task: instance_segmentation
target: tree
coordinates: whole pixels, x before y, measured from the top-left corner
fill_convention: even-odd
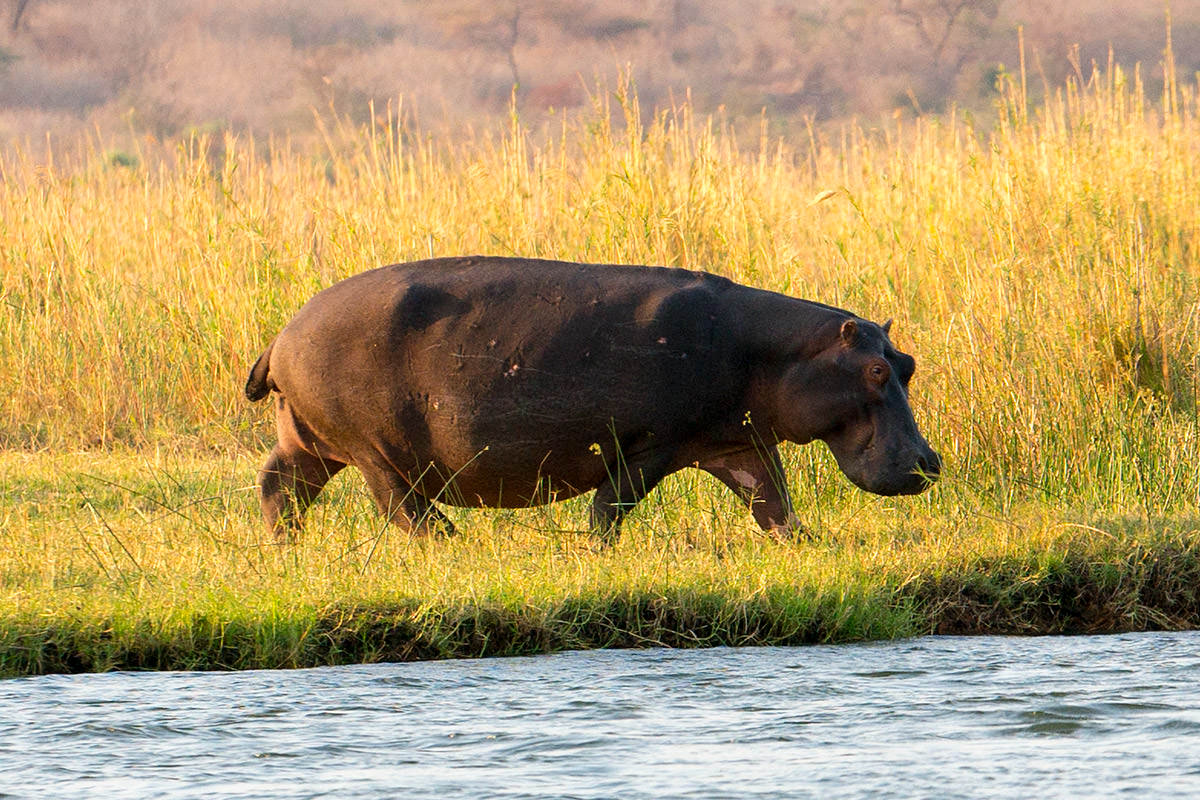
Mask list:
[[[11,32],[15,34],[18,30],[22,17],[29,6],[30,0],[15,0],[11,26]]]
[[[520,85],[520,77],[516,56],[516,49],[520,36],[520,24],[523,10],[521,0],[512,0],[508,3],[495,5],[478,3],[473,1],[455,3],[445,2],[438,5],[438,13],[443,22],[454,35],[462,37],[472,45],[503,53],[510,71],[513,85]]]
[[[927,51],[934,66],[941,67],[949,45],[956,31],[974,17],[992,21],[998,14],[998,0],[891,0],[893,15],[912,28]],[[967,57],[965,50],[959,52],[955,67],[956,72]]]

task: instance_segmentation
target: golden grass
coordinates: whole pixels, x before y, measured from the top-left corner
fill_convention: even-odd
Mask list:
[[[1054,630],[1194,625],[1198,438],[1200,132],[1195,88],[1167,79],[1163,99],[1146,100],[1138,76],[1112,68],[1032,109],[1012,86],[989,131],[955,115],[819,134],[800,144],[763,141],[748,152],[717,123],[696,120],[686,105],[643,120],[630,86],[597,98],[591,113],[534,134],[513,117],[509,129],[445,142],[397,126],[385,111],[365,130],[330,121],[322,153],[232,136],[145,147],[131,168],[93,141],[47,165],[17,153],[0,157],[0,445],[0,586],[0,656],[9,671],[125,666],[282,666],[345,659],[509,652],[599,644],[830,641],[968,627],[962,615],[997,606],[1015,612],[987,629]],[[339,476],[299,547],[277,549],[260,530],[250,483],[272,431],[267,408],[247,404],[239,391],[249,365],[286,319],[319,287],[384,262],[474,252],[686,266],[845,307],[875,319],[896,317],[896,343],[919,358],[912,400],[921,425],[946,462],[945,480],[929,495],[887,501],[852,490],[820,446],[787,451],[792,488],[813,541],[786,546],[763,538],[722,489],[700,475],[678,475],[648,499],[616,549],[596,553],[578,532],[585,516],[580,502],[523,512],[453,511],[463,536],[417,542],[379,528],[354,475]],[[1075,601],[1084,610],[1044,616]]]

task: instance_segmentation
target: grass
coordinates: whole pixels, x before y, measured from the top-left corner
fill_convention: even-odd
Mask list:
[[[514,116],[508,129],[444,141],[400,126],[384,111],[365,129],[328,120],[321,153],[229,135],[145,145],[120,164],[98,140],[42,164],[16,151],[0,158],[0,585],[0,669],[8,675],[68,670],[279,667],[380,659],[525,653],[572,647],[791,643],[893,637],[937,631],[1039,633],[1195,627],[1200,623],[1197,385],[1200,353],[1200,155],[1195,86],[1179,84],[1168,65],[1162,97],[1146,98],[1139,76],[1111,67],[1028,106],[1023,75],[1013,77],[988,131],[957,115],[813,134],[801,144],[763,140],[748,151],[717,122],[696,120],[687,106],[644,116],[629,84],[596,97],[591,113],[531,132]],[[641,506],[615,549],[597,552],[583,534],[583,501],[521,512],[452,510],[460,537],[417,541],[380,528],[355,474],[339,475],[298,546],[277,548],[259,528],[252,477],[272,435],[268,409],[246,404],[239,391],[249,365],[278,328],[319,287],[384,262],[471,252],[681,265],[849,308],[873,319],[897,318],[894,339],[919,359],[912,400],[920,423],[946,461],[946,477],[931,494],[887,501],[852,489],[820,445],[786,451],[791,487],[812,539],[782,544],[761,536],[726,491],[702,475],[676,475]]]
[[[244,481],[254,465],[244,454],[206,457],[119,452],[87,458],[82,473],[76,457],[8,453],[0,462],[8,493],[0,553],[6,595],[0,602],[0,670],[8,674],[133,669],[294,667],[378,660],[522,654],[569,648],[786,644],[889,638],[932,632],[1068,633],[1192,627],[1200,612],[1200,519],[1098,520],[1087,526],[1066,522],[1038,505],[1014,509],[1008,518],[948,517],[931,502],[894,504],[861,496],[841,502],[810,542],[782,543],[763,537],[708,478],[681,474],[637,512],[617,547],[598,552],[580,526],[586,512],[581,502],[526,511],[456,512],[463,534],[447,539],[413,539],[379,526],[363,489],[340,475],[331,498],[314,509],[313,534],[299,547],[269,545],[254,518],[253,498]]]

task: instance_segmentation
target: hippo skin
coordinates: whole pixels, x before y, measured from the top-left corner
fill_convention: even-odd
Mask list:
[[[480,256],[436,259],[381,267],[343,280],[315,295],[280,332],[253,366],[245,390],[252,401],[274,394],[278,439],[257,479],[266,527],[285,540],[296,535],[303,513],[331,476],[350,464],[360,469],[382,514],[408,530],[453,529],[434,501],[463,506],[527,507],[595,491],[590,527],[607,538],[616,536],[622,517],[667,475],[689,466],[707,471],[735,492],[764,530],[781,535],[798,529],[776,444],[825,440],[843,472],[860,488],[883,495],[920,493],[938,477],[941,461],[919,432],[907,399],[915,359],[894,349],[884,326],[827,305],[740,285],[717,275],[679,269]]]

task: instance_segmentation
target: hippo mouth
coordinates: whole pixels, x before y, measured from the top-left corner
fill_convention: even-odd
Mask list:
[[[898,479],[881,482],[871,486],[862,487],[874,493],[885,496],[914,495],[922,493],[933,486],[938,476],[936,470],[931,472],[918,468]]]
[[[843,473],[857,486],[866,491],[883,496],[915,495],[926,491],[938,480],[941,470],[941,460],[937,453],[926,446],[923,451],[904,459],[886,458],[868,448],[853,458],[844,458],[834,449],[834,454]]]

